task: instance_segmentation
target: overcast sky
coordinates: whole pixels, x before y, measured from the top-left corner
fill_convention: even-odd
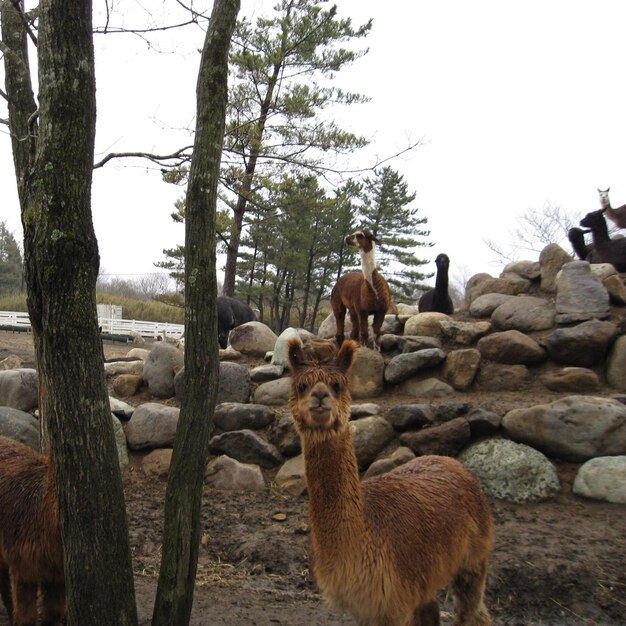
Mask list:
[[[613,207],[626,203],[626,142],[623,29],[626,22],[626,3],[621,0],[528,0],[524,3],[501,0],[386,0],[337,0],[339,14],[360,23],[372,16],[374,22],[366,56],[336,76],[337,85],[371,96],[371,103],[336,112],[339,123],[371,139],[371,147],[354,155],[354,167],[370,164],[375,156],[391,154],[406,145],[408,140],[422,139],[424,145],[411,154],[390,164],[405,176],[422,215],[427,217],[434,248],[418,253],[431,261],[441,251],[451,256],[451,276],[487,271],[495,276],[501,271],[483,240],[499,240],[506,246],[519,214],[551,204],[578,215],[599,208],[597,187],[610,187]],[[204,33],[196,27],[172,32],[155,43],[162,52],[156,52],[141,39],[127,34],[95,37],[98,110],[96,161],[110,151],[150,151],[166,153],[191,142],[189,130],[194,126],[196,79]],[[130,277],[156,270],[153,263],[163,258],[162,250],[183,242],[183,227],[173,223],[170,214],[184,190],[163,183],[157,166],[119,161],[94,171],[93,212],[103,271]],[[4,126],[0,126],[0,216],[21,239],[21,230],[9,140]],[[145,23],[146,15],[133,0],[113,4],[117,21],[129,26]],[[242,0],[241,15],[259,15],[273,5],[272,1]],[[145,0],[141,6],[150,8],[158,22],[161,1]],[[0,118],[6,117],[6,104],[0,101]]]

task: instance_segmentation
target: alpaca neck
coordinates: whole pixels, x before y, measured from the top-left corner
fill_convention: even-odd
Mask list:
[[[592,229],[592,235],[595,246],[601,245],[606,243],[610,241],[608,230],[606,224],[603,219],[602,222],[598,222]]]
[[[369,285],[376,291],[373,281],[374,272],[376,271],[375,252],[374,246],[372,244],[372,249],[367,252],[360,250],[361,265],[364,278]]]
[[[600,197],[600,201],[601,207],[602,209],[608,212],[612,211],[612,208],[610,204],[610,201],[607,195],[601,195]]]
[[[343,432],[331,434],[322,441],[304,433],[302,437],[309,501],[310,522],[314,545],[319,549],[315,559],[323,559],[325,555],[336,555],[345,551],[351,553],[350,546],[358,545],[364,532],[363,501],[356,457],[348,427]]]
[[[438,271],[436,276],[436,280],[435,287],[437,292],[442,293],[447,293],[448,285],[448,276],[447,271]]]

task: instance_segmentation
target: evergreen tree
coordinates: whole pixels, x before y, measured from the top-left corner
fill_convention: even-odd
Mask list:
[[[0,295],[23,290],[23,262],[21,253],[17,242],[13,234],[6,226],[6,222],[0,220]]]
[[[360,208],[360,216],[364,225],[370,228],[381,241],[377,249],[377,263],[384,275],[396,300],[414,301],[418,291],[428,288],[422,282],[429,276],[418,269],[429,261],[416,257],[418,247],[429,247],[434,244],[425,240],[431,233],[422,227],[427,223],[427,218],[418,216],[418,208],[409,206],[415,201],[416,194],[409,191],[408,185],[401,174],[387,166],[375,171],[373,177],[364,179],[362,197],[364,205]]]

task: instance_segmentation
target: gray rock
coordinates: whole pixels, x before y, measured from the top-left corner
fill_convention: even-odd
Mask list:
[[[143,376],[144,365],[144,361],[140,359],[138,359],[131,361],[113,361],[104,363],[104,369],[106,377],[112,377],[122,375],[128,375]],[[158,346],[162,344],[154,344]]]
[[[526,389],[530,382],[530,375],[528,369],[525,365],[512,365],[493,363],[483,363],[476,378],[476,386],[485,391],[518,391]]]
[[[383,390],[383,383],[384,363],[382,355],[377,351],[361,347],[357,349],[355,358],[350,375],[350,387],[353,399],[359,399],[375,397],[381,394]]]
[[[507,330],[509,331],[497,332],[492,334],[479,340],[477,346],[480,353],[483,358],[500,363],[511,364],[534,364],[539,363],[545,360],[547,355],[544,349],[533,339],[517,330]]]
[[[467,416],[470,427],[472,437],[481,437],[493,435],[499,431],[502,419],[500,415],[492,411],[480,407],[470,411]]]
[[[403,404],[394,406],[387,412],[387,419],[394,429],[401,432],[410,429],[419,428],[433,423],[435,418],[435,410],[433,406],[429,404]]]
[[[513,295],[503,294],[497,293],[488,293],[478,297],[474,300],[472,302],[469,308],[470,314],[474,317],[482,318],[491,316],[495,309],[505,302],[517,296]]]
[[[397,346],[402,353],[408,353],[415,352],[426,349],[442,349],[442,341],[436,337],[423,336],[417,335],[405,335],[398,338]]]
[[[133,413],[136,408],[118,399],[111,397],[109,397],[110,408],[113,415],[120,419],[127,421],[131,418]]]
[[[287,457],[292,457],[301,454],[301,441],[295,425],[295,419],[289,414],[281,416],[273,425],[268,432],[268,437],[271,443],[275,445],[282,454]]]
[[[230,344],[233,349],[243,354],[250,356],[263,357],[267,352],[272,351],[278,338],[274,332],[267,326],[261,322],[251,321],[236,327],[231,330],[229,338]]]
[[[455,389],[461,391],[469,389],[473,383],[479,370],[481,359],[480,352],[476,349],[472,348],[449,351],[441,372],[443,379]]]
[[[435,378],[428,378],[424,380],[407,380],[400,384],[397,388],[399,392],[409,395],[427,398],[436,398],[449,396],[455,393],[454,389],[446,383]]]
[[[286,369],[282,366],[267,364],[268,365],[263,365],[253,368],[250,372],[250,380],[256,383],[260,383],[280,379]]]
[[[247,429],[242,430],[226,432],[211,438],[209,445],[211,454],[224,454],[243,463],[255,464],[265,468],[272,468],[281,464],[283,460],[281,454],[275,446],[261,438],[256,432]]]
[[[594,318],[602,319],[609,316],[609,295],[601,280],[591,273],[589,262],[579,260],[564,264],[557,280],[556,313],[556,322],[560,324],[588,320]]]
[[[4,406],[0,406],[0,435],[7,437],[22,443],[37,451],[40,451],[40,439],[39,420],[32,416],[31,414],[21,410]]]
[[[172,398],[175,394],[174,378],[176,374],[183,366],[184,357],[182,352],[170,344],[163,342],[154,343],[147,358],[143,363],[143,371],[142,375],[148,386],[150,393],[157,398]]]
[[[403,329],[404,325],[401,321],[396,314],[389,314],[385,316],[381,329],[381,334],[391,334],[400,335],[403,333]]]
[[[467,414],[470,409],[470,403],[463,401],[453,401],[455,400],[442,403],[435,408],[435,422],[440,423],[450,421],[456,418]]]
[[[499,306],[492,315],[491,320],[498,329],[505,330],[518,330],[525,333],[549,329],[555,326],[555,308],[551,302],[543,299],[530,296],[520,296],[515,299],[508,300]]]
[[[549,244],[540,252],[539,260],[541,271],[541,289],[546,292],[553,293],[556,291],[556,284],[557,276],[564,264],[572,260],[571,256],[557,244]]]
[[[307,488],[305,473],[305,467],[303,454],[287,460],[278,471],[274,479],[273,483],[279,491],[294,496],[298,496],[306,492]]]
[[[451,320],[441,320],[440,326],[443,336],[448,340],[455,343],[463,345],[468,345],[472,344],[485,335],[491,330],[491,323],[486,321],[474,322],[462,322]]]
[[[259,404],[245,404],[234,402],[225,402],[216,406],[214,417],[214,423],[220,430],[227,431],[247,429],[256,430],[262,429],[273,423],[276,414],[266,406]]]
[[[414,453],[407,447],[401,446],[396,449],[393,454],[386,458],[378,459],[372,463],[364,474],[364,479],[369,478],[386,473],[416,458]]]
[[[205,482],[213,488],[219,490],[245,492],[261,492],[265,490],[265,482],[260,468],[256,465],[242,463],[225,455],[221,455],[208,463],[205,475]]]
[[[459,417],[443,424],[413,432],[405,432],[400,437],[400,442],[411,449],[418,456],[433,454],[455,457],[467,444],[471,436],[469,423],[465,418]]]
[[[404,331],[404,335],[412,335],[432,337],[439,337],[442,333],[440,323],[443,320],[450,320],[451,318],[443,313],[435,312],[424,312],[411,317],[405,322]]]
[[[371,416],[363,418],[351,423],[350,427],[353,429],[353,443],[359,466],[362,469],[367,468],[375,459],[381,451],[394,437],[395,433],[389,422],[384,418],[380,416]]]
[[[263,383],[257,387],[253,394],[253,403],[262,404],[270,406],[278,406],[287,404],[289,397],[291,386],[291,377],[287,377]]]
[[[350,410],[350,419],[357,419],[368,416],[377,415],[380,413],[380,406],[374,403],[365,403],[363,404],[355,404],[351,405]]]
[[[486,493],[493,497],[517,503],[534,502],[548,498],[560,491],[560,483],[555,468],[545,456],[531,447],[506,440],[493,438],[470,445],[458,457],[475,473]]]
[[[127,442],[124,430],[121,422],[116,416],[112,414],[114,434],[118,459],[120,467],[125,467],[129,461],[127,447]]]
[[[167,406],[157,403],[144,403],[136,408],[131,419],[124,424],[124,430],[129,447],[134,450],[139,450],[162,447],[169,447],[173,445],[180,412],[179,408]]]
[[[539,261],[520,260],[522,261],[514,261],[507,264],[502,271],[502,275],[510,274],[512,273],[531,281],[536,280],[541,277],[541,267]]]
[[[545,374],[540,379],[543,385],[552,391],[561,392],[583,393],[597,391],[601,386],[600,380],[597,374],[592,370],[586,368],[574,367],[567,367],[559,370]]]
[[[293,339],[297,340],[302,346],[302,340],[297,329],[288,326],[277,338],[273,350],[273,354],[270,362],[272,366],[280,367],[284,370],[288,365],[288,349],[289,341]]]
[[[409,378],[419,372],[436,367],[447,357],[443,350],[435,348],[436,349],[427,349],[400,355],[393,357],[387,365],[384,371],[384,381],[390,384],[396,384]]]
[[[507,273],[498,278],[494,278],[487,274],[479,274],[471,277],[466,286],[466,302],[471,306],[474,300],[483,295],[493,293],[516,296],[517,295],[527,293],[530,288],[531,282],[513,273]]]
[[[220,361],[219,366],[219,379],[216,403],[232,402],[239,403],[245,403],[249,401],[251,392],[250,375],[246,367],[237,363],[225,361]],[[184,367],[176,375],[174,379],[174,384],[176,397],[182,399],[184,395],[186,374]]]
[[[626,504],[626,456],[612,456],[610,457],[599,457],[591,459],[582,465],[576,475],[573,486],[573,492],[578,495],[599,500],[603,500],[613,503]]]
[[[622,335],[615,343],[610,353],[607,365],[607,382],[613,387],[621,391],[626,391],[626,335]]]
[[[583,367],[591,367],[604,361],[609,348],[618,333],[615,325],[609,322],[594,319],[583,322],[573,327],[557,329],[551,333],[548,337],[546,346],[551,359],[560,364]]]
[[[576,462],[582,462],[594,457],[626,454],[626,406],[613,399],[587,396],[568,396],[552,403],[517,409],[508,412],[503,418],[502,425],[508,437],[515,441],[528,444],[553,458],[559,458]]]
[[[36,370],[31,368],[20,368],[0,371],[0,406],[5,406],[27,412],[35,409],[38,405],[38,379]]]

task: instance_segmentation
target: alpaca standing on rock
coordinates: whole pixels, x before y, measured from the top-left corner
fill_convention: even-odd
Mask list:
[[[344,326],[346,310],[350,312],[352,327],[351,338],[359,341],[362,346],[368,346],[368,315],[373,314],[374,347],[378,347],[380,339],[380,332],[385,316],[391,305],[391,298],[387,284],[376,268],[375,257],[375,243],[380,243],[369,229],[365,228],[345,237],[346,244],[358,246],[361,260],[362,272],[350,272],[340,277],[332,289],[330,301],[336,323],[336,339],[338,348],[343,342],[345,337]]]
[[[620,228],[626,228],[626,205],[613,209],[610,204],[609,195],[610,187],[605,190],[597,189],[600,197],[600,202],[602,209],[606,215],[610,219]]]
[[[435,288],[424,293],[420,298],[418,304],[418,308],[419,312],[439,312],[449,315],[453,313],[454,309],[453,303],[448,291],[448,273],[450,261],[449,257],[445,254],[439,254],[435,260],[437,270]]]
[[[580,225],[591,230],[593,238],[593,249],[588,255],[587,260],[591,263],[611,263],[618,272],[626,272],[626,238],[610,238],[607,225],[602,210],[598,210],[587,214],[580,222]]]
[[[351,397],[348,386],[348,376],[357,345],[351,341],[344,342],[336,357],[329,361],[305,355],[298,341],[290,340],[289,355],[292,378],[289,406],[301,438],[308,490],[313,570],[317,584],[325,598],[337,607],[350,613],[360,626],[434,626],[439,624],[438,591],[450,582],[454,594],[457,626],[488,626],[491,621],[483,600],[489,558],[493,540],[492,520],[488,502],[477,480],[463,464],[450,457],[428,456],[420,457],[390,472],[360,482],[349,422]]]
[[[576,227],[572,227],[568,231],[567,235],[573,250],[580,260],[587,260],[587,258],[593,249],[593,246],[586,244],[584,235],[592,231],[589,230],[584,230]]]
[[[0,437],[0,594],[10,617],[10,624],[17,626],[35,626],[38,615],[37,605],[38,589],[42,596],[42,626],[56,626],[62,624],[66,611],[65,590],[62,546],[51,459],[35,452],[25,445],[5,437]]]

